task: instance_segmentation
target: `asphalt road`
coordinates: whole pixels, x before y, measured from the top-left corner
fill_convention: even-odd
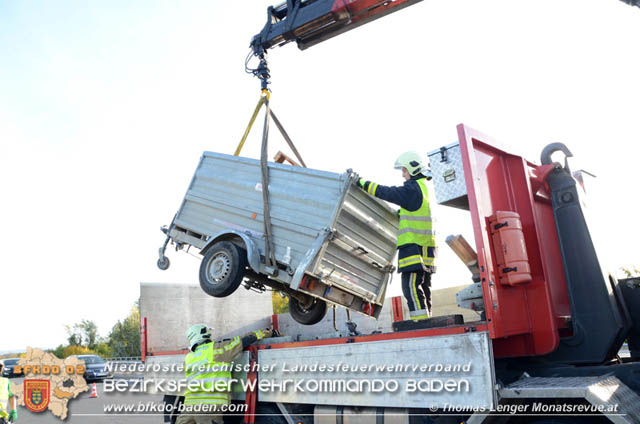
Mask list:
[[[162,395],[151,395],[144,393],[104,393],[102,383],[97,383],[98,398],[90,398],[91,391],[82,393],[76,398],[69,401],[68,408],[68,416],[64,423],[75,424],[97,423],[102,424],[112,423],[161,424],[164,417],[159,413],[147,415],[137,414],[126,415],[113,413],[105,414],[104,409],[105,405],[113,404],[122,405],[136,405],[151,403],[158,404],[162,403]],[[40,424],[44,423],[59,424],[63,421],[47,410],[40,413],[34,413],[23,407],[19,407],[18,424]],[[18,384],[22,383],[23,378],[11,378],[12,383]]]

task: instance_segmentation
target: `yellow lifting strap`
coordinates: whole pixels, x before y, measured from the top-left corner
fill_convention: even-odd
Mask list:
[[[272,118],[288,144],[304,168],[306,166],[291,139],[273,112],[270,107],[270,93],[267,89],[263,89],[259,100],[241,140],[235,151],[234,156],[239,156],[250,131],[262,106],[266,108],[262,138],[261,156],[260,156],[263,203],[263,208],[265,243],[265,264],[272,269],[270,272],[273,276],[278,276],[278,270],[272,238],[272,228],[269,203],[269,169],[267,161],[267,151],[269,131],[269,118]]]
[[[266,90],[262,90],[260,98],[255,108],[248,125],[243,135],[241,140],[236,149],[233,156],[239,156],[247,138],[261,108],[270,98],[270,91]]]
[[[248,125],[234,153],[234,156],[239,156],[247,138],[250,132],[260,110],[263,105],[267,105],[267,117],[264,119],[272,118],[283,137],[302,166],[306,168],[306,164],[302,158],[290,137],[273,111],[268,105],[270,98],[270,91],[266,90],[262,90],[260,98],[255,108]]]

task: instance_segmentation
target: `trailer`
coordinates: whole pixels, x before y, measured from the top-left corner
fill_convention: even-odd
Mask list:
[[[249,365],[249,372],[234,374],[239,380],[263,383],[245,390],[235,385],[233,398],[247,407],[243,422],[320,423],[370,422],[435,423],[531,422],[540,423],[595,422],[640,423],[640,316],[640,280],[632,279],[619,281],[603,271],[584,216],[583,193],[568,164],[553,162],[550,155],[559,151],[571,157],[569,149],[560,143],[546,146],[539,165],[497,147],[499,143],[464,125],[459,125],[457,143],[430,152],[438,202],[469,211],[474,230],[474,247],[455,236],[449,239],[452,248],[470,269],[470,285],[458,295],[458,305],[475,310],[471,317],[455,313],[419,321],[404,320],[407,315],[400,297],[386,303],[378,318],[391,321],[384,328],[360,332],[354,325],[342,328],[300,327],[287,316],[273,316],[270,322],[286,336],[261,341],[244,352],[238,363]],[[147,361],[181,361],[186,351],[147,356]],[[631,356],[622,359],[618,352],[627,339]],[[179,404],[180,392],[165,396],[166,403]],[[295,390],[285,383],[290,380],[308,390]]]
[[[170,241],[178,248],[195,247],[202,256],[199,278],[202,289],[211,296],[228,297],[242,284],[254,290],[264,291],[268,288],[286,293],[290,299],[289,311],[298,322],[310,325],[318,322],[326,315],[327,303],[346,307],[353,311],[375,317],[379,315],[394,265],[398,219],[396,212],[385,203],[366,194],[356,186],[357,174],[351,171],[339,174],[271,162],[263,168],[258,160],[205,151],[202,157],[183,201],[170,226],[163,228],[168,237],[160,251],[158,266],[167,270],[169,262],[165,255],[165,248]],[[264,193],[263,181],[268,181],[268,199]],[[269,176],[264,179],[265,169]]]

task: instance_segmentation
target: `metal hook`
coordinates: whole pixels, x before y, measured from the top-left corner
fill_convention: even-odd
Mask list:
[[[544,148],[541,154],[541,163],[544,165],[552,164],[553,162],[551,158],[552,154],[558,151],[562,151],[566,156],[565,161],[565,168],[567,163],[566,158],[573,156],[570,150],[562,143],[551,143]]]

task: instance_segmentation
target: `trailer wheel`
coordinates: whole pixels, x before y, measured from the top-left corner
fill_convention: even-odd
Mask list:
[[[215,297],[226,297],[232,294],[240,285],[244,277],[247,265],[247,258],[246,251],[230,242],[223,241],[214,244],[205,254],[202,260],[199,273],[200,287],[209,295]]]
[[[169,258],[165,256],[157,260],[157,267],[161,270],[166,270],[169,268],[170,264]]]
[[[310,298],[307,304],[300,303],[297,299],[290,297],[289,302],[289,312],[295,321],[305,325],[312,325],[316,324],[322,320],[326,314],[327,310],[327,303],[321,299],[315,298]]]

